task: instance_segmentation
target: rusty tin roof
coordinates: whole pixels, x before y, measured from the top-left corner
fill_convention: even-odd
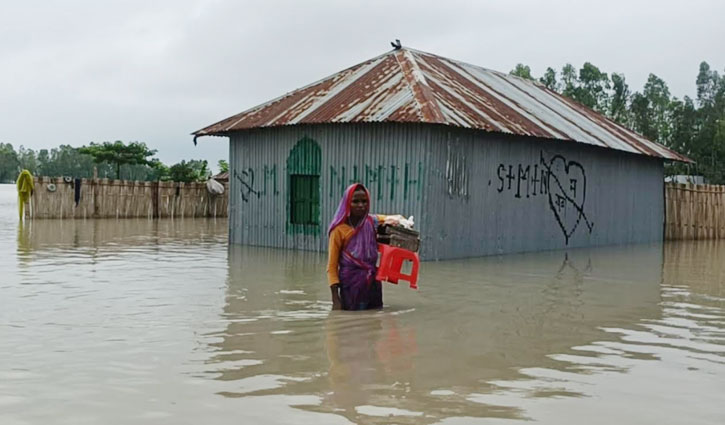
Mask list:
[[[486,131],[561,140],[566,140],[666,159],[690,162],[688,158],[658,143],[653,142],[594,111],[545,87],[540,83],[408,48],[400,48],[386,53],[192,133],[197,137],[210,135],[223,136],[246,129],[303,124],[379,122],[407,122],[440,124]]]

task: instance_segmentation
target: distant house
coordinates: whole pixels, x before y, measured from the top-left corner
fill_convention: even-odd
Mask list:
[[[689,161],[683,156],[641,136],[595,112],[532,81],[403,47],[386,53],[195,132],[195,138],[208,135],[230,137],[230,239],[232,243],[314,250],[327,249],[326,229],[345,187],[352,182],[362,182],[370,189],[374,212],[414,215],[422,237],[421,256],[425,259],[442,259],[584,246],[659,241],[663,236],[663,161]]]

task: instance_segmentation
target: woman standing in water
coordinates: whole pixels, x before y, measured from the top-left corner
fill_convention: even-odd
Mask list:
[[[380,282],[375,280],[377,270],[376,266],[378,255],[376,237],[378,223],[385,221],[386,215],[369,215],[370,195],[364,184],[351,184],[346,190],[328,230],[329,241],[328,280],[332,294],[333,310],[358,310],[382,308],[382,287]]]

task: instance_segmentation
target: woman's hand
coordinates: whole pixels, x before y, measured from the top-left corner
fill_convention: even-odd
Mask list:
[[[342,304],[340,296],[340,285],[338,284],[334,284],[330,286],[331,290],[332,302],[332,310],[342,310]]]

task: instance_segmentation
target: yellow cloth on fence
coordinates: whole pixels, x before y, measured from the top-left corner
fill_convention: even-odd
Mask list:
[[[19,175],[16,182],[18,194],[19,210],[19,217],[22,221],[24,209],[25,204],[29,202],[31,196],[34,189],[34,182],[32,174],[27,170],[23,169]]]

